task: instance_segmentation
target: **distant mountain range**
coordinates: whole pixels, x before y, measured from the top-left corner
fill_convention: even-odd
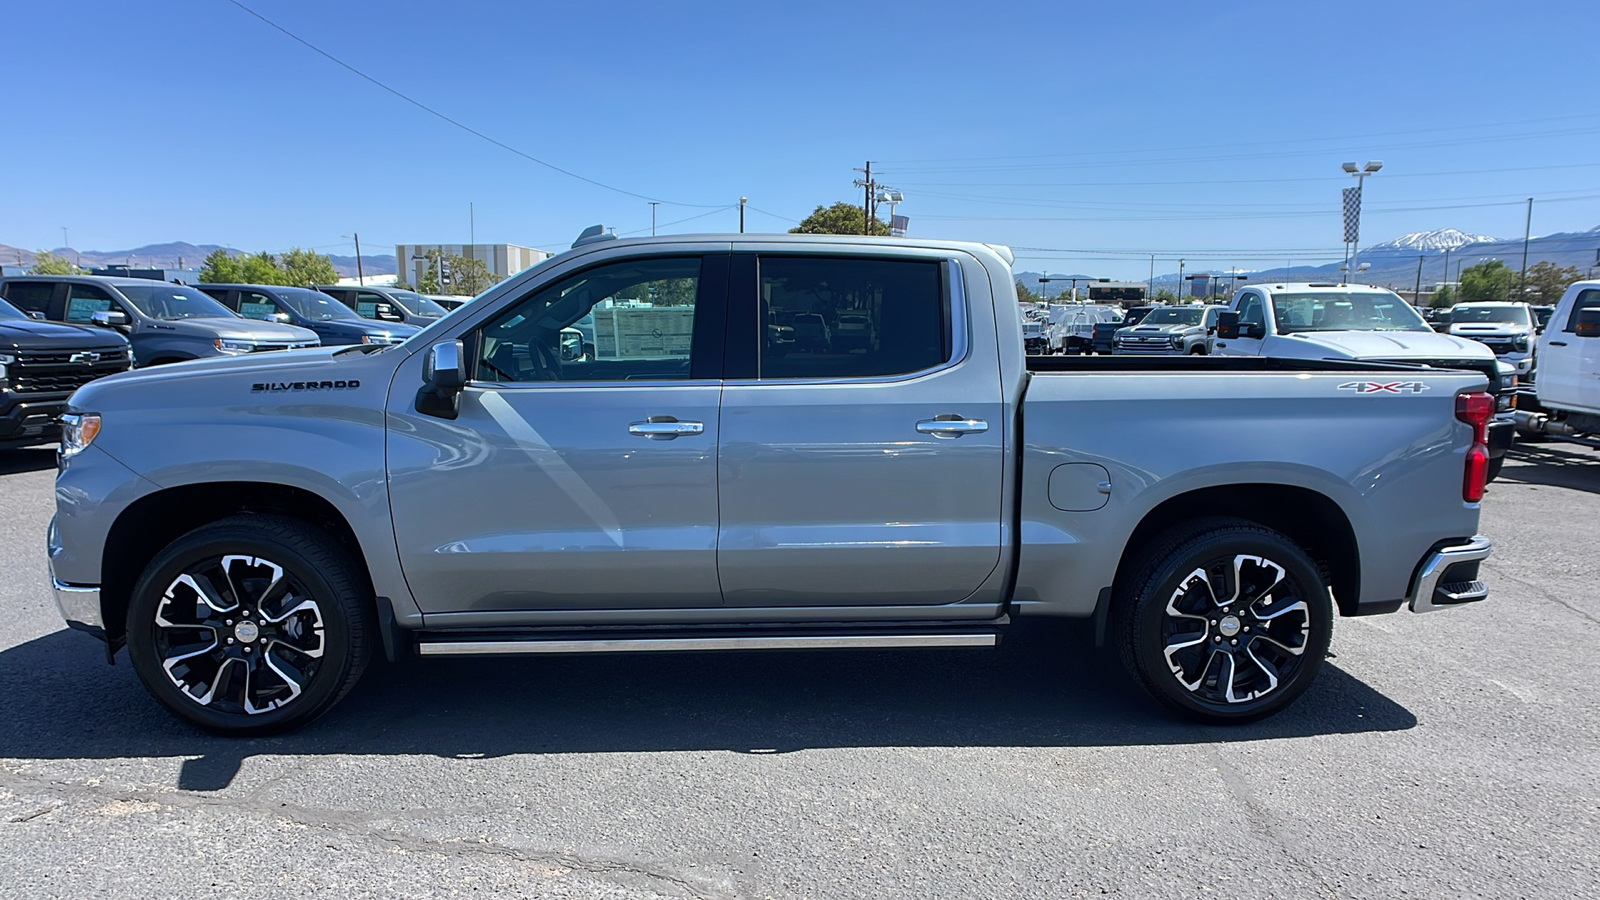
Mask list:
[[[1456,281],[1460,270],[1494,258],[1519,271],[1522,264],[1523,243],[1521,239],[1500,239],[1483,235],[1472,235],[1451,228],[1413,233],[1360,249],[1359,264],[1372,266],[1358,277],[1359,282],[1409,292],[1417,286],[1419,257],[1421,260],[1421,286],[1426,290],[1443,281]],[[1600,267],[1600,226],[1586,231],[1558,233],[1531,238],[1528,247],[1528,266],[1547,261],[1585,273]],[[1282,266],[1231,271],[1241,276],[1239,284],[1255,281],[1339,281],[1342,262],[1314,266],[1293,264],[1290,259]],[[1068,277],[1051,273],[1048,288],[1051,299],[1069,291]],[[1017,278],[1037,294],[1042,273],[1028,271],[1016,273]],[[1186,267],[1184,275],[1208,274],[1222,276],[1225,287],[1230,269]],[[1177,289],[1178,273],[1164,273],[1154,279],[1155,288]],[[1087,276],[1079,275],[1080,296]],[[1445,254],[1449,253],[1449,273],[1444,270]]]
[[[86,268],[113,265],[127,265],[134,268],[199,268],[206,256],[219,249],[224,249],[232,256],[250,255],[244,251],[212,245],[195,245],[184,241],[149,245],[126,250],[99,251],[58,248],[48,251]],[[397,270],[394,254],[362,255],[361,268],[366,275],[394,274]],[[0,264],[30,266],[35,253],[0,243]],[[342,277],[354,277],[357,273],[357,261],[355,256],[329,255],[335,269]]]

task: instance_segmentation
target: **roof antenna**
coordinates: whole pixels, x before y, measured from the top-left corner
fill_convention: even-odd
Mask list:
[[[608,233],[605,226],[597,224],[583,230],[571,246],[573,250],[584,245],[597,242],[618,239],[614,233]]]

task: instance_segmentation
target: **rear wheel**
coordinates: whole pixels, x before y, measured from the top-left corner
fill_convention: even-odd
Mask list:
[[[1213,724],[1256,720],[1283,709],[1307,689],[1323,665],[1331,637],[1334,612],[1330,594],[1315,562],[1297,545],[1275,531],[1241,520],[1212,518],[1170,533],[1142,560],[1129,588],[1118,599],[1122,659],[1137,681],[1161,703],[1178,712]]]
[[[148,691],[174,714],[200,727],[223,734],[244,735],[283,732],[302,726],[330,708],[354,686],[368,661],[375,628],[370,592],[349,554],[326,533],[296,520],[268,515],[242,515],[203,526],[173,542],[149,564],[136,585],[128,613],[127,636],[130,660]]]

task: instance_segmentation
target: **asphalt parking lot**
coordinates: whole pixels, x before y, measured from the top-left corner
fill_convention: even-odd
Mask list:
[[[1172,721],[1067,629],[1037,629],[995,651],[923,651],[429,662],[378,668],[330,716],[287,738],[215,739],[175,722],[144,694],[124,658],[109,668],[96,642],[63,629],[48,592],[42,535],[51,510],[52,451],[0,453],[0,897],[284,896],[795,897],[1592,897],[1600,880],[1600,591],[1600,452],[1556,444],[1520,445],[1486,500],[1482,531],[1496,541],[1490,601],[1461,611],[1339,621],[1329,667],[1308,696],[1274,720],[1231,729]]]

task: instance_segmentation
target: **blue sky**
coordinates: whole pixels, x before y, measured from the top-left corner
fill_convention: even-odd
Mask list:
[[[738,196],[749,196],[748,230],[784,231],[817,205],[859,198],[852,169],[871,158],[886,183],[904,190],[913,234],[1074,252],[1021,251],[1021,267],[1143,278],[1150,261],[1110,251],[1159,254],[1157,272],[1174,270],[1176,256],[1218,250],[1217,268],[1323,261],[1340,257],[1339,163],[1382,158],[1386,168],[1368,183],[1363,243],[1445,226],[1505,238],[1522,234],[1525,197],[1535,197],[1535,234],[1600,226],[1600,131],[1592,50],[1565,39],[1600,27],[1600,5],[1591,2],[1338,4],[1285,2],[1225,3],[635,3],[335,2],[244,0],[251,8],[373,78],[523,153],[628,193],[605,189],[553,171],[440,120],[307,49],[226,0],[60,0],[9,9],[0,75],[7,111],[0,244],[53,249],[67,226],[75,248],[109,250],[172,240],[277,250],[296,245],[349,253],[348,233],[359,232],[366,252],[392,252],[395,242],[466,242],[472,203],[477,241],[561,248],[589,223],[648,233],[652,197],[664,232],[736,230]]]

